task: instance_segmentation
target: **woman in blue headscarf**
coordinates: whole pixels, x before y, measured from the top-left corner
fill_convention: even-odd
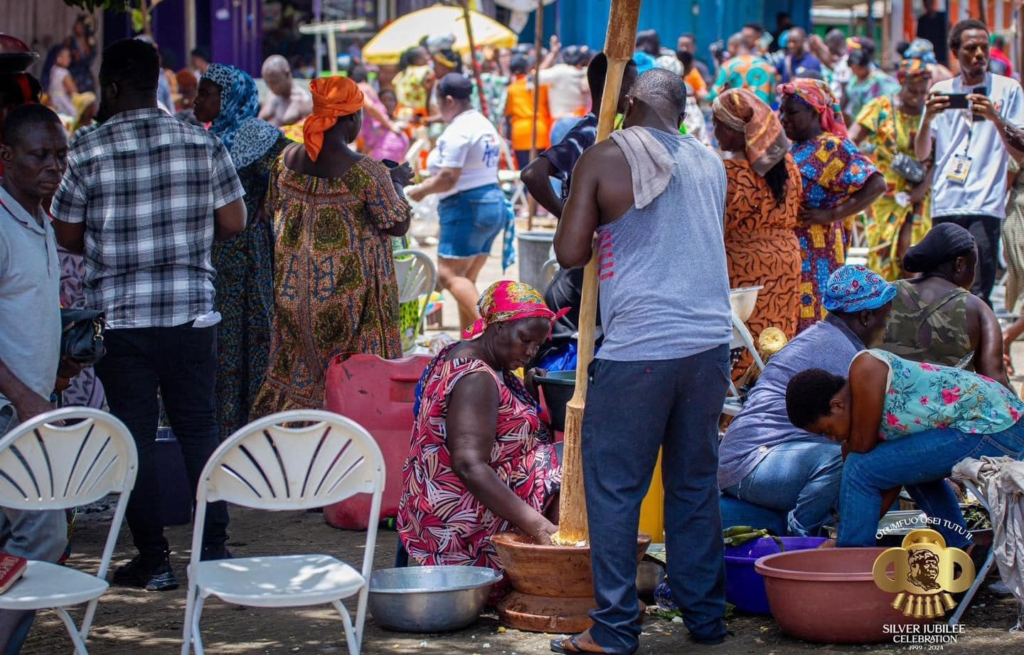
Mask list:
[[[216,271],[216,309],[223,316],[219,327],[217,388],[218,415],[222,440],[248,422],[252,402],[261,387],[268,366],[273,305],[273,237],[262,207],[269,183],[270,168],[289,141],[278,128],[257,118],[259,107],[258,90],[252,77],[238,68],[212,63],[201,79],[194,107],[195,118],[209,124],[209,131],[219,137],[228,149],[244,189],[249,223],[245,231],[231,240],[214,244],[212,259]]]

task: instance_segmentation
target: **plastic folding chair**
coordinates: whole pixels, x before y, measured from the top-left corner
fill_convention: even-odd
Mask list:
[[[424,295],[428,297],[435,290],[437,277],[436,267],[430,257],[418,250],[408,249],[395,251],[393,255],[395,269],[399,292],[399,302],[403,303],[415,300],[421,300]],[[423,333],[423,324],[425,319],[427,302],[421,302],[415,337]]]
[[[134,441],[127,427],[114,416],[96,409],[68,408],[46,413],[24,423],[0,440],[0,506],[27,511],[58,510],[91,504],[114,492],[119,496],[96,576],[77,570],[42,561],[30,561],[22,578],[0,597],[0,610],[24,610],[53,609],[64,623],[79,655],[88,653],[85,644],[99,599],[109,586],[105,579],[137,472],[137,453]],[[65,607],[88,603],[81,627],[77,627]]]
[[[556,258],[550,258],[543,264],[541,273],[542,277],[545,281],[545,287],[550,284],[557,273],[561,269]]]
[[[198,487],[182,650],[183,655],[204,653],[199,625],[204,601],[212,594],[227,603],[256,607],[304,607],[331,603],[342,617],[349,653],[360,653],[386,469],[381,450],[368,432],[356,422],[336,414],[319,410],[298,410],[275,414],[242,427],[216,450],[205,467]],[[339,502],[359,493],[372,494],[364,556],[361,571],[330,556],[321,554],[256,557],[199,562],[207,502],[223,501],[255,509],[274,510],[308,510]],[[358,594],[355,624],[341,600]]]
[[[957,625],[977,592],[987,577],[995,562],[995,546],[989,548],[988,555],[980,570],[976,572],[975,580],[960,601],[957,608],[947,624],[951,626]],[[959,480],[972,495],[977,499],[991,517],[991,509],[986,499],[973,482],[963,479]]]

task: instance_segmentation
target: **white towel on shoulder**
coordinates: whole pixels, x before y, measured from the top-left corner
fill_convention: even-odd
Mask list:
[[[612,133],[610,137],[623,153],[630,168],[635,205],[639,210],[650,204],[662,193],[666,190],[671,180],[675,161],[666,148],[647,128],[636,126]]]

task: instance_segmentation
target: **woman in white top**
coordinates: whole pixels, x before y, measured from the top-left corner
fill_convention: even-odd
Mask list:
[[[51,107],[58,113],[73,117],[78,117],[71,97],[78,93],[77,86],[68,68],[71,63],[71,57],[70,50],[62,45],[50,70],[47,91]]]
[[[441,229],[438,249],[438,276],[441,283],[454,297],[459,307],[461,329],[467,329],[479,316],[477,305],[479,298],[476,281],[496,238],[504,229],[509,219],[504,195],[498,183],[498,169],[500,157],[499,136],[492,123],[482,114],[472,108],[471,97],[473,86],[470,80],[461,74],[451,73],[442,78],[437,86],[438,103],[447,126],[428,158],[427,165],[430,178],[420,184],[406,188],[406,196],[415,202],[431,194],[440,194],[439,212]]]

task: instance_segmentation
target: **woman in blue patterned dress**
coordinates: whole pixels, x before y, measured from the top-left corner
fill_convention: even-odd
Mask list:
[[[248,226],[241,234],[230,240],[213,244],[212,262],[216,270],[216,310],[223,316],[218,331],[217,405],[222,440],[249,422],[253,402],[262,385],[268,364],[273,303],[273,238],[262,207],[269,183],[270,168],[289,141],[278,128],[258,119],[258,93],[254,80],[244,71],[231,66],[212,63],[201,80],[193,111],[198,120],[211,123],[210,131],[218,136],[228,149],[245,192]]]
[[[852,228],[852,218],[869,207],[886,189],[885,179],[848,138],[840,109],[828,86],[819,80],[797,79],[791,83],[780,85],[778,91],[781,98],[780,120],[791,143],[791,153],[801,174],[803,189],[803,204],[796,233],[801,246],[802,256],[800,312],[797,333],[823,319],[826,313],[821,304],[821,291],[833,271],[845,263],[849,232]]]
[[[1024,459],[1024,403],[1005,386],[987,377],[960,369],[914,362],[880,350],[866,350],[855,356],[846,379],[817,369],[801,372],[788,384],[786,399],[788,415],[793,425],[842,443],[846,458],[841,483],[838,545],[844,547],[874,546],[878,518],[892,503],[903,485],[951,547],[963,548],[970,543],[955,493],[944,480],[961,460],[986,456]]]

